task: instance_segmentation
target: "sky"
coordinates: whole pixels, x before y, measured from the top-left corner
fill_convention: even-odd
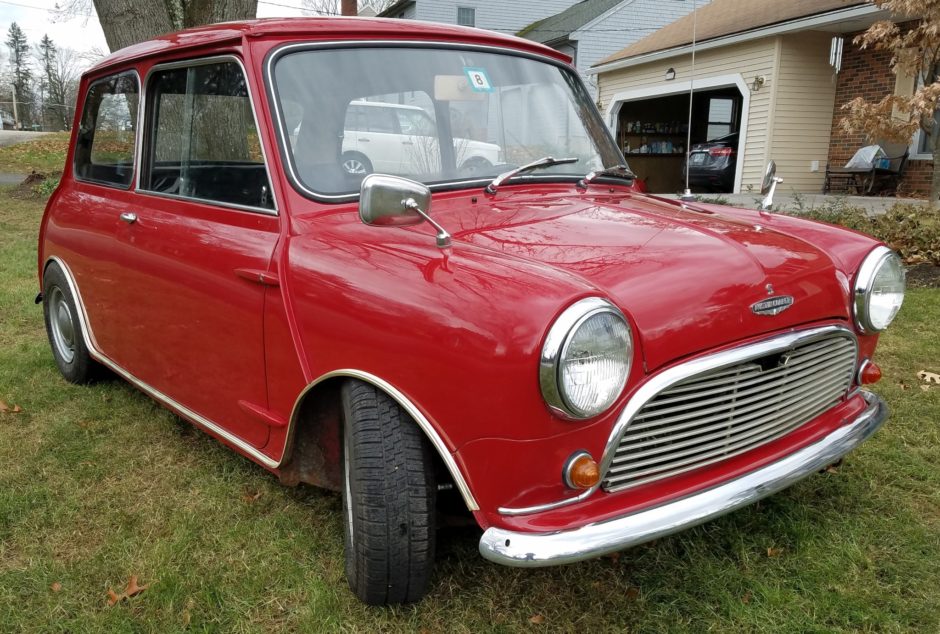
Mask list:
[[[48,34],[58,47],[71,49],[80,54],[98,49],[105,54],[109,52],[99,23],[94,11],[91,0],[87,1],[89,15],[78,16],[69,18],[60,18],[55,10],[56,1],[64,5],[63,0],[0,0],[0,33],[4,42],[11,22],[15,22],[23,29],[31,46],[38,43],[44,34]],[[293,17],[301,15],[301,0],[259,0],[258,9],[258,17]],[[6,46],[0,46],[0,60],[4,66],[0,71],[5,71],[9,56]]]

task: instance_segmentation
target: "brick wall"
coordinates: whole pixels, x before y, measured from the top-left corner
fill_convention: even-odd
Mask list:
[[[841,129],[842,112],[840,107],[858,96],[873,102],[895,92],[895,76],[890,70],[891,53],[859,49],[852,42],[858,32],[845,35],[845,45],[843,53],[842,69],[838,76],[829,154],[829,162],[834,166],[843,166],[859,148],[872,143],[864,134],[850,134]],[[898,194],[904,196],[924,197],[929,192],[933,161],[909,161]]]

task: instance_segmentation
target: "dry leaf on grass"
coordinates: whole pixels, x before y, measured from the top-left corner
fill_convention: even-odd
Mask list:
[[[921,380],[928,384],[935,384],[940,385],[940,374],[923,370],[917,373],[917,375]]]
[[[546,621],[544,616],[540,614],[536,614],[529,618],[529,622],[533,624],[542,624]]]
[[[640,594],[639,588],[631,586],[626,589],[625,593],[625,597],[630,600],[634,600],[638,598]]]
[[[752,594],[750,590],[746,591],[741,600],[743,604],[749,604],[752,598]]]
[[[825,472],[828,473],[833,474],[837,474],[838,472],[838,465],[830,465],[825,468]]]
[[[768,547],[767,552],[767,556],[770,558],[779,557],[783,553],[784,549],[780,548]]]
[[[928,385],[921,385],[920,388],[923,391],[928,391],[930,390],[930,386]]]
[[[242,495],[242,499],[247,503],[252,503],[258,500],[262,496],[263,491],[259,491],[253,494],[251,491],[245,491]]]
[[[52,592],[58,592],[61,590],[62,586],[60,582],[55,582],[51,584],[50,588]]]
[[[139,594],[148,588],[151,584],[138,585],[138,575],[132,575],[124,591],[120,594],[115,593],[112,589],[108,588],[108,606],[111,607],[124,599],[128,599]]]

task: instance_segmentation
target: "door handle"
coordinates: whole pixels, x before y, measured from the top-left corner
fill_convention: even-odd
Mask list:
[[[370,139],[368,138],[358,138],[358,141],[361,142],[370,142]]]
[[[415,144],[411,141],[402,141],[402,144],[405,145],[412,145]]]
[[[135,223],[137,220],[137,215],[132,212],[124,212],[120,214],[120,219],[126,223],[131,224]]]

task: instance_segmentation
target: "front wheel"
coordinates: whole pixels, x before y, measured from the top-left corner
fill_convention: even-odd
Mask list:
[[[363,176],[373,173],[373,167],[371,161],[364,155],[358,152],[345,152],[341,158],[341,163],[342,167],[347,174],[354,175]]]
[[[408,603],[420,600],[426,593],[433,568],[435,545],[435,518],[436,484],[433,456],[423,432],[391,398],[371,385],[351,379],[342,388],[342,402],[344,411],[343,502],[345,546],[345,571],[350,588],[364,602],[371,605]]]

